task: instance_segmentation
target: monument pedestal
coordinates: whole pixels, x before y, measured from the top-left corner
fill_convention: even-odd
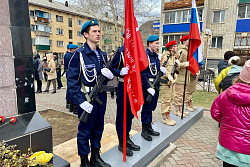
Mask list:
[[[8,145],[12,145],[16,144],[17,148],[15,149],[21,150],[22,153],[27,153],[29,147],[33,153],[37,151],[53,152],[52,139],[52,128],[50,124],[37,112],[30,112],[28,113],[16,116],[16,123],[9,123],[10,119],[11,118],[7,118],[4,123],[0,123],[0,141],[4,140]],[[53,162],[53,166],[64,167],[70,166],[70,164],[66,161],[55,155],[54,156],[52,162]]]

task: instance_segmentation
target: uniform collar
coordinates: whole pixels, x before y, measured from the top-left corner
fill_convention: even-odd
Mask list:
[[[155,52],[151,52],[147,47],[146,53],[147,51],[147,54],[151,56],[155,56],[157,54]]]
[[[92,51],[92,50],[87,43],[86,41],[84,45],[85,52],[86,54],[90,54]],[[98,46],[96,46],[96,49],[101,56],[102,52],[101,50],[100,50]]]

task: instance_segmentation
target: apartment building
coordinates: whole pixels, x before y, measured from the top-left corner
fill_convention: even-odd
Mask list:
[[[197,7],[200,24],[201,37],[202,43],[203,56],[205,59],[206,55],[208,59],[208,67],[213,68],[217,68],[218,61],[224,58],[224,53],[229,50],[234,50],[238,55],[243,56],[250,56],[250,0],[196,0]],[[190,22],[191,12],[192,0],[162,0],[161,18],[160,35],[162,43],[162,52],[165,48],[164,47],[168,41],[175,40],[179,41],[181,37],[189,33]],[[204,33],[204,29],[210,29],[212,33],[212,36],[208,42],[205,34]]]
[[[109,54],[118,47],[122,45],[123,39],[122,35],[123,33],[123,28],[121,22],[118,21],[118,33],[115,33],[115,25],[112,21],[112,18],[110,18],[106,15],[93,14],[85,13],[80,7],[70,6],[66,0],[64,4],[56,1],[50,0],[29,0],[30,20],[31,27],[32,47],[34,54],[38,53],[42,56],[48,52],[57,52],[61,58],[67,50],[66,46],[70,43],[77,44],[80,48],[85,43],[85,39],[80,33],[82,25],[87,21],[93,19],[98,19],[101,30],[101,35],[99,44],[98,44],[101,49]]]

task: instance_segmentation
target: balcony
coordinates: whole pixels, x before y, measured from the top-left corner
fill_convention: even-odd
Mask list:
[[[49,19],[41,17],[35,17],[34,20],[35,22],[40,23],[44,23],[49,24],[49,22],[50,24]]]
[[[239,4],[250,3],[250,0],[239,0]]]
[[[50,33],[48,32],[36,30],[38,31],[35,32],[36,36],[40,36],[49,37],[50,35]]]
[[[36,45],[36,50],[39,51],[45,51],[50,50],[50,45]]]
[[[192,5],[192,0],[182,0],[178,1],[170,2],[165,3],[164,8],[164,10],[168,10],[182,8],[190,8]],[[203,6],[204,4],[204,0],[196,0],[196,5],[199,6]]]

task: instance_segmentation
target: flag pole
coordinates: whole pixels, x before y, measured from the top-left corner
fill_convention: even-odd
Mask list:
[[[182,110],[181,119],[183,119],[184,107],[185,97],[186,89],[187,75],[187,68],[189,67],[186,67],[185,78],[184,86],[183,97]],[[187,56],[187,60],[188,62],[189,52],[190,44],[190,40],[189,38],[188,52]]]
[[[127,77],[125,74],[124,79],[124,112],[123,127],[123,162],[126,162],[126,116],[127,118],[126,113],[127,109],[126,111],[127,105]],[[126,64],[125,62],[125,58],[124,60],[124,64]]]

